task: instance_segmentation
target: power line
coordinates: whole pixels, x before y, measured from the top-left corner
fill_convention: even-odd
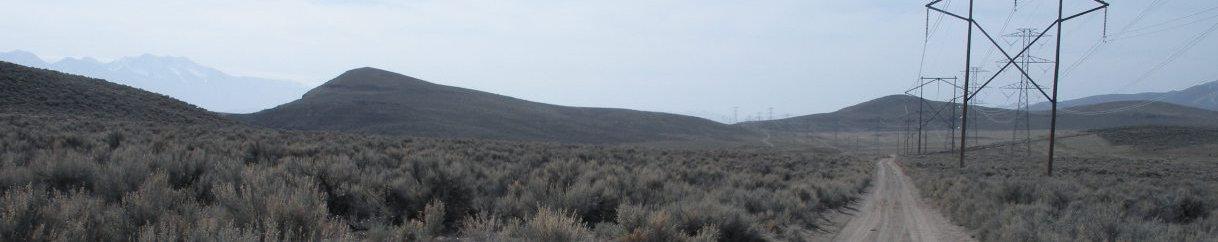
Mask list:
[[[1148,7],[1142,10],[1131,22],[1121,29],[1121,30],[1117,35],[1124,33],[1138,23],[1147,16],[1147,14],[1164,3],[1164,0],[1156,0],[1151,3]]]
[[[1165,61],[1161,62],[1146,72],[1141,75],[1132,83],[1125,85],[1127,86],[1144,81],[1150,77],[1154,73],[1159,71],[1166,66],[1185,54],[1203,40],[1211,33],[1218,29],[1218,23],[1216,23],[1205,31],[1196,36],[1188,42],[1181,48],[1168,57]]]
[[[1150,31],[1143,32],[1138,30],[1144,30],[1150,28],[1145,28],[1137,29],[1131,33],[1137,33],[1129,36],[1122,35],[1117,38],[1111,40],[1121,40],[1132,39],[1147,36],[1164,32],[1177,29],[1199,23],[1202,23],[1213,19],[1218,18],[1218,14],[1209,16],[1199,19],[1181,24]]]
[[[1130,30],[1130,32],[1138,32],[1143,31],[1147,29],[1153,28],[1169,24],[1201,15],[1213,11],[1218,10],[1218,6],[1206,9],[1187,15],[1183,16],[1173,19],[1154,24],[1146,26],[1136,29]]]
[[[974,30],[978,30],[998,50],[1006,57],[1006,64],[989,79],[976,89],[980,91],[1013,64],[1017,62],[1016,58],[1020,58],[1049,31],[1053,29],[1057,30],[1052,84],[1050,88],[1052,95],[1046,93],[1043,87],[1036,82],[1029,74],[1025,68],[1019,65],[1014,66],[1026,81],[1033,86],[1052,103],[1052,111],[1050,125],[1049,152],[1046,172],[1046,176],[1052,176],[1056,136],[1058,93],[1061,74],[1061,62],[1063,22],[1100,10],[1108,8],[1109,4],[1102,0],[1092,0],[1100,6],[1067,16],[1064,11],[1065,5],[1064,0],[1058,0],[1057,9],[1058,16],[1054,22],[1047,27],[1033,39],[1025,44],[1019,52],[1012,57],[976,20],[974,14],[975,0],[969,0],[967,17],[944,10],[936,6],[941,0],[934,0],[926,5],[927,8],[967,22],[967,30],[965,52],[965,69],[971,69],[972,61],[973,36]],[[968,127],[968,121],[969,101],[977,94],[969,95],[970,89],[971,75],[965,75],[962,111],[962,126]],[[960,166],[963,167],[966,157],[967,128],[962,129],[960,154],[959,158]],[[1155,0],[1159,2],[1163,0]]]
[[[1090,58],[1101,49],[1106,46],[1108,42],[1128,39],[1134,37],[1118,38],[1130,32],[1132,27],[1144,20],[1146,16],[1156,8],[1163,5],[1164,1],[1162,0],[1156,0],[1141,11],[1139,13],[1134,19],[1123,27],[1120,32],[1110,35],[1107,34],[1107,27],[1105,27],[1104,38],[1098,40],[1086,52],[1084,56],[1067,68],[1063,75],[1067,77],[1071,75],[1075,69]],[[1216,9],[1218,9],[1218,7],[1216,7],[1183,17],[1186,18],[1193,16]],[[1163,24],[1161,23],[1134,30],[1144,29]],[[1107,10],[1105,7],[1105,26],[1107,26]],[[1171,22],[1176,20],[1171,20]]]
[[[1149,77],[1163,68],[1173,62],[1193,48],[1210,34],[1218,29],[1218,23],[1216,23],[1205,31],[1199,34],[1189,41],[1183,46],[1163,61],[1157,64],[1152,68],[1142,74],[1137,78],[1126,84],[1119,90],[1124,90],[1135,84],[1141,83],[1149,79]],[[1131,110],[1143,107],[1162,100],[1169,97],[1171,95],[1164,95],[1150,100],[1144,100],[1136,104],[1103,110],[1093,111],[1083,111],[1071,110],[1067,108],[1062,110],[1068,113],[1077,115],[1090,116],[1110,114]],[[1083,59],[1071,66],[1067,71],[1067,76],[1074,68],[1095,53],[1089,50]],[[1170,22],[1218,9],[1218,7],[1215,7],[1177,19],[1166,21]],[[1151,7],[1144,10],[1140,17],[1150,10],[1155,7],[1153,2]],[[1125,27],[1127,29],[1136,23],[1136,20]],[[1098,42],[1094,49],[1103,44]]]

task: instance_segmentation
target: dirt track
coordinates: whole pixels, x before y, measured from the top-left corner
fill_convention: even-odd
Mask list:
[[[932,208],[923,203],[917,189],[911,180],[895,162],[895,157],[879,160],[873,189],[866,195],[857,212],[833,239],[835,241],[975,241],[960,227],[953,224]]]

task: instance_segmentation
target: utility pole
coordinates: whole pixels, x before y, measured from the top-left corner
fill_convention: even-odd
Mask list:
[[[972,117],[965,115],[961,119],[969,119],[969,122],[972,122],[972,126],[962,125],[962,130],[971,128],[973,133],[973,145],[980,145],[980,132],[979,123],[974,115]],[[970,100],[971,100],[971,106],[978,107],[986,104],[977,96],[980,96],[980,89],[974,86],[970,91],[972,92]],[[981,67],[970,67],[965,74],[967,75],[971,75],[973,80],[978,79],[980,73],[990,72]],[[965,135],[963,130],[962,133],[961,146],[968,146],[964,141]]]
[[[901,153],[904,154],[909,154],[909,150],[908,146],[909,140],[908,141],[909,135],[909,133],[910,123],[906,117],[903,121],[904,125],[902,130],[902,134],[899,140],[903,141],[902,144],[901,149]]]
[[[900,154],[907,154],[904,152],[906,152],[904,144],[904,139],[906,138],[907,132],[908,123],[904,117],[903,117],[901,121],[901,122],[905,124],[899,127],[898,126],[899,131],[897,135],[897,152]]]
[[[918,103],[919,103],[918,116],[918,123],[919,125],[917,130],[918,134],[917,135],[918,139],[917,150],[917,154],[923,154],[924,151],[923,146],[923,141],[924,125],[922,125],[924,118],[923,120],[924,107],[923,88],[919,88]]]
[[[881,128],[880,121],[875,122],[875,127],[873,130],[874,146],[877,150],[878,152],[881,146],[880,143],[880,130]]]
[[[974,0],[969,0],[967,24],[966,46],[965,57],[965,69],[971,68],[972,47],[974,16]],[[964,82],[963,106],[962,113],[964,117],[968,117],[969,91],[971,78],[967,75],[966,76]],[[962,169],[964,166],[965,156],[967,147],[962,145],[961,149],[960,147],[959,165]],[[961,141],[962,144],[964,143],[967,130],[962,130]],[[963,124],[967,127],[967,119],[962,119]],[[937,2],[942,0],[936,0]]]
[[[956,115],[957,108],[957,98],[956,100],[957,94],[958,86],[957,81],[954,76],[952,79],[952,92],[953,90],[952,96],[953,98],[950,103],[952,111],[951,114],[951,123],[949,127],[950,133],[949,139],[950,144],[951,142],[949,151],[955,151],[955,137],[957,126],[957,120],[961,118]]]

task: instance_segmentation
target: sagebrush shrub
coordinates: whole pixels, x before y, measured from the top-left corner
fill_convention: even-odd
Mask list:
[[[178,241],[204,238],[227,241],[288,240],[436,240],[478,238],[501,241],[554,240],[617,240],[629,238],[688,241],[798,240],[814,229],[825,211],[840,208],[860,194],[870,178],[871,163],[844,156],[793,151],[741,149],[691,150],[534,143],[457,139],[429,139],[268,130],[229,125],[141,123],[59,117],[40,117],[0,114],[0,190],[4,195],[0,241],[40,241],[52,239]]]
[[[523,224],[521,229],[517,231],[520,237],[530,241],[551,242],[580,241],[591,240],[592,233],[588,227],[580,219],[565,211],[552,209],[543,207],[533,216]]]
[[[1211,171],[1218,170],[1218,163],[1189,161],[1151,160],[1112,157],[1064,156],[1058,158],[1057,171],[1053,177],[1044,176],[1043,162],[1017,154],[1007,153],[1006,149],[983,149],[970,154],[974,163],[964,168],[948,165],[953,159],[945,154],[914,157],[902,161],[924,196],[955,222],[969,229],[982,241],[1208,241],[1218,236],[1218,225],[1213,215],[1218,207],[1218,177]]]

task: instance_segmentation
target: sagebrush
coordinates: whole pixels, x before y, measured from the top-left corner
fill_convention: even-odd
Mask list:
[[[1011,152],[1002,147],[969,151],[967,167],[959,168],[952,153],[905,158],[901,160],[925,196],[951,219],[970,230],[982,241],[1211,241],[1218,236],[1218,183],[1218,162],[1179,161],[1168,159],[1136,159],[1061,155],[1056,159],[1054,176],[1046,177],[1044,156],[1028,156],[1022,152]]]
[[[671,150],[646,148],[367,136],[313,132],[276,131],[228,125],[175,125],[19,115],[0,115],[0,241],[122,241],[126,240],[171,241],[199,239],[233,241],[276,240],[427,240],[439,239],[553,241],[588,240],[661,241],[734,241],[801,240],[821,222],[825,211],[844,207],[869,184],[871,163],[846,156],[762,150]]]

